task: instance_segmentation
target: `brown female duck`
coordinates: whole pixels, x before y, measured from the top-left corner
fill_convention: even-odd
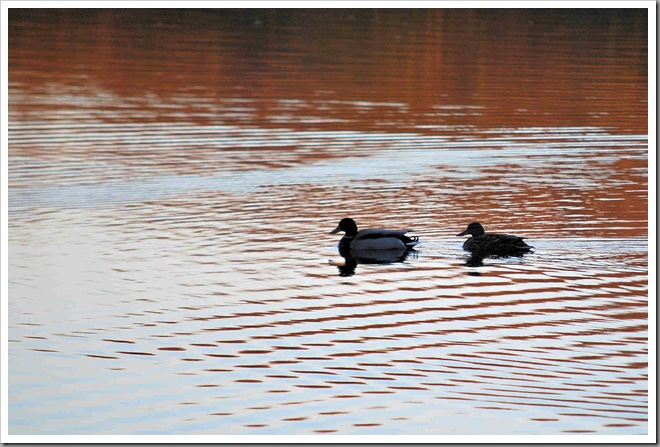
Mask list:
[[[486,233],[482,225],[478,222],[473,222],[468,225],[466,230],[456,235],[458,236],[471,235],[464,243],[463,247],[466,251],[470,251],[473,255],[484,256],[497,256],[501,257],[514,256],[520,256],[533,250],[533,248],[523,241],[523,237],[506,234],[502,234]]]

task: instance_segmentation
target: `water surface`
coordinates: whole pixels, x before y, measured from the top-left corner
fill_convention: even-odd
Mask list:
[[[10,10],[9,25],[9,434],[143,434],[642,435],[648,433],[648,235],[647,24],[645,11],[477,10],[354,11]],[[346,268],[336,248],[339,237],[326,235],[342,217],[354,217],[360,226],[410,228],[424,241],[402,262]],[[489,230],[524,235],[536,251],[521,258],[485,259],[482,266],[469,266],[457,234],[476,219]]]

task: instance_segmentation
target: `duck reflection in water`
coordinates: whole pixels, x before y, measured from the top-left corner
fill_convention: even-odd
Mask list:
[[[470,252],[470,256],[466,262],[467,266],[475,267],[483,265],[483,259],[488,258],[522,257],[526,253],[533,252],[534,247],[530,246],[525,242],[523,237],[506,234],[486,233],[482,225],[478,222],[471,222],[465,230],[456,236],[472,235],[463,244],[464,250]]]
[[[355,221],[349,218],[344,218],[334,230],[328,234],[333,234],[343,231],[345,234],[339,242],[338,249],[341,256],[345,258],[344,266],[339,266],[340,276],[349,276],[354,275],[357,264],[387,264],[404,261],[411,252],[415,252],[413,247],[419,243],[418,236],[407,236],[408,230],[368,229],[358,231]]]

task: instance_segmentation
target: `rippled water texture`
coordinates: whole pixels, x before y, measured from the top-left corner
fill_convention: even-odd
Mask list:
[[[648,275],[647,18],[645,10],[576,11],[546,10],[287,11],[10,10],[9,23],[9,434],[172,434],[641,435],[648,433]],[[346,265],[336,250],[340,235],[328,235],[342,217],[353,217],[361,227],[411,228],[423,242],[400,263]],[[536,252],[520,258],[484,259],[482,265],[470,265],[457,234],[476,219],[489,230],[525,236]]]

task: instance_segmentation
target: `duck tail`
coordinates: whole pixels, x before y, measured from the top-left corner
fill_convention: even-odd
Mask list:
[[[403,241],[406,246],[410,248],[420,243],[419,238],[418,236],[404,236],[405,239]]]

